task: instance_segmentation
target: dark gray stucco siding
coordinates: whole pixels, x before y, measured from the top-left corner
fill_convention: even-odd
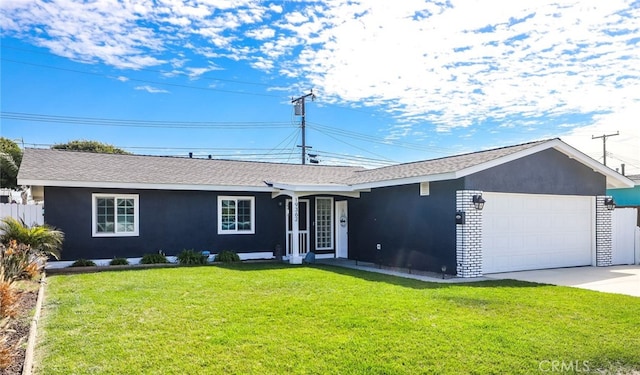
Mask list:
[[[553,149],[549,149],[464,177],[464,188],[468,190],[479,190],[495,192],[545,194],[570,195],[584,195],[589,196],[604,195],[606,191],[606,177],[577,161],[569,158],[560,152]]]
[[[420,196],[418,184],[373,189],[370,193],[363,193],[359,199],[349,199],[349,258],[387,265],[440,272],[441,266],[446,265],[449,273],[454,272],[456,263],[455,254],[455,191],[462,188],[462,180],[430,183],[430,196]],[[376,250],[377,243],[381,244],[381,251]]]
[[[183,249],[208,250],[215,252],[223,250],[232,250],[238,252],[272,251],[277,243],[284,244],[284,205],[277,205],[284,198],[272,199],[270,193],[235,193],[191,191],[127,190],[45,187],[45,221],[65,232],[66,237],[63,245],[62,260],[71,260],[83,258],[139,257],[144,254],[162,250],[168,255],[174,255]],[[139,236],[131,237],[92,237],[92,200],[92,193],[139,194]],[[255,235],[217,235],[217,195],[230,195],[255,196]]]

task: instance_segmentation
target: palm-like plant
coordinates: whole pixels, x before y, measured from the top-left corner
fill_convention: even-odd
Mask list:
[[[30,227],[25,224],[23,220],[19,220],[10,217],[6,217],[0,221],[0,243],[8,243],[13,240],[19,243],[30,246],[32,250],[39,252],[44,255],[59,259],[61,246],[64,239],[64,233],[48,225],[37,225]]]

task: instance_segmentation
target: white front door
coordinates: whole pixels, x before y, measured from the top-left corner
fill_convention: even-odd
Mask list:
[[[336,242],[336,258],[348,258],[348,201],[338,201],[335,203],[336,209],[336,231],[337,235]]]
[[[301,199],[299,201],[299,213],[298,224],[299,232],[298,236],[299,246],[299,252],[300,256],[304,256],[309,250],[309,200]],[[292,252],[293,231],[292,230],[292,218],[291,214],[293,213],[292,204],[292,200],[287,199],[286,204],[287,204],[286,215],[286,256],[290,256]]]

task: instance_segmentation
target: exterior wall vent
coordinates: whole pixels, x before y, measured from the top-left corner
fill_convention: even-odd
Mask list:
[[[428,196],[430,193],[430,187],[429,182],[421,182],[420,185],[420,196]]]

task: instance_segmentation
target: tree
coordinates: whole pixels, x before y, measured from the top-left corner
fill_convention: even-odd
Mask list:
[[[22,158],[22,151],[16,143],[9,139],[0,136],[0,187],[4,188],[15,189],[17,188],[17,176]]]
[[[86,152],[102,153],[117,154],[131,154],[123,150],[112,145],[95,141],[83,140],[75,140],[69,142],[60,144],[56,144],[51,147],[52,149],[63,150],[68,150]]]

